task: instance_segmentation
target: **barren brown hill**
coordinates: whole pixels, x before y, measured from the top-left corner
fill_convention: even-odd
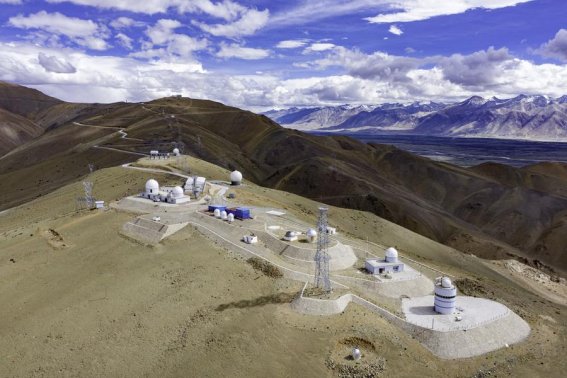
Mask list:
[[[32,139],[37,137],[43,133],[43,129],[39,125],[28,119],[0,108],[0,156]]]
[[[567,272],[567,239],[561,237],[567,229],[567,198],[561,186],[564,181],[565,165],[551,164],[518,169],[502,166],[489,166],[467,169],[419,157],[390,146],[362,143],[347,137],[316,136],[282,128],[266,117],[210,101],[181,98],[165,98],[143,104],[79,105],[60,104],[50,108],[43,115],[52,125],[46,133],[0,159],[0,197],[2,209],[14,206],[75,180],[87,173],[87,164],[91,162],[100,167],[111,166],[134,160],[151,149],[170,150],[175,142],[184,146],[185,153],[230,169],[239,168],[248,180],[340,206],[369,211],[428,237],[481,257],[500,258],[519,256],[536,265],[546,264],[563,274]],[[120,133],[121,128],[125,130],[127,137]]]

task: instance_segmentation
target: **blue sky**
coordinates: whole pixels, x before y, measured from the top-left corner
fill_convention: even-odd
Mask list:
[[[175,94],[211,99],[254,110],[298,106],[426,101],[456,101],[472,95],[510,97],[520,94],[540,94],[557,97],[567,93],[567,3],[561,0],[356,0],[224,1],[204,0],[0,0],[0,79],[34,87],[64,100],[89,102],[140,101]]]

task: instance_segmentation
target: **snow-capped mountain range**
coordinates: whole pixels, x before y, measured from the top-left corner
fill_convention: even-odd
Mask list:
[[[282,110],[273,110],[263,114],[286,127],[307,131],[322,131],[342,133],[362,133],[367,134],[389,132],[399,132],[423,135],[454,137],[469,137],[540,140],[549,141],[567,141],[567,95],[554,99],[544,96],[532,96],[520,95],[511,99],[485,98],[474,96],[464,101],[453,104],[430,103],[394,104],[389,103],[373,106],[355,106],[345,105],[333,107],[293,108]]]

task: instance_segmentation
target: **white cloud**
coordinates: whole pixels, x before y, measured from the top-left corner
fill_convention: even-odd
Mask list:
[[[365,18],[368,22],[377,23],[410,22],[424,20],[434,17],[446,15],[453,15],[463,13],[469,10],[478,8],[491,9],[498,9],[528,2],[534,0],[453,0],[449,1],[429,0],[400,0],[396,1],[384,1],[383,4],[387,6],[389,11],[385,13],[381,13],[376,16]]]
[[[248,9],[241,13],[240,17],[235,21],[224,24],[214,24],[210,25],[203,22],[194,21],[192,23],[211,35],[233,38],[252,35],[267,24],[269,17],[269,13],[268,9],[261,11],[254,9]]]
[[[192,52],[204,49],[209,45],[207,39],[200,39],[177,33],[174,31],[183,25],[178,21],[170,19],[160,19],[154,25],[147,28],[145,33],[150,39],[142,44],[142,50],[138,52],[131,54],[131,56],[141,58],[150,58],[159,57],[163,58],[172,54],[184,57],[191,57]]]
[[[9,4],[13,5],[22,4],[22,0],[0,0],[0,4]]]
[[[145,26],[145,22],[137,21],[131,18],[127,17],[118,17],[118,18],[110,22],[110,26],[114,28],[115,29],[123,29],[133,27],[140,27]]]
[[[308,42],[305,40],[284,40],[279,42],[276,46],[276,48],[283,49],[293,49],[305,46]]]
[[[246,47],[236,44],[232,44],[220,43],[220,50],[216,54],[217,57],[224,58],[236,58],[248,60],[255,60],[267,58],[270,54],[270,51],[265,49],[253,48]]]
[[[553,38],[549,41],[541,45],[535,52],[543,56],[555,58],[567,62],[567,29],[560,29]]]
[[[399,36],[403,34],[403,32],[399,27],[395,25],[391,25],[388,31],[392,34]]]
[[[147,14],[167,13],[171,9],[175,9],[179,14],[188,13],[204,13],[216,18],[224,19],[226,21],[234,21],[251,9],[231,0],[225,0],[214,2],[210,0],[148,0],[144,1],[136,0],[46,0],[50,3],[63,3],[67,2],[85,6],[90,6],[102,9],[114,9]]]
[[[133,49],[133,39],[123,33],[119,33],[115,35],[115,39],[118,40],[119,44],[126,48],[126,49],[131,50]]]
[[[108,36],[108,32],[106,28],[92,21],[66,16],[58,12],[50,13],[41,11],[28,16],[18,15],[9,19],[9,24],[14,27],[24,29],[39,30],[54,34],[58,36],[66,36],[72,41],[87,48],[95,50],[106,50],[109,46],[105,40]]]
[[[70,63],[63,58],[59,58],[56,56],[51,56],[47,55],[42,52],[38,53],[38,62],[46,71],[56,73],[74,73],[78,70]]]
[[[327,43],[318,42],[314,43],[309,46],[303,51],[305,54],[313,52],[320,52],[330,50],[337,46],[336,45],[332,43]]]

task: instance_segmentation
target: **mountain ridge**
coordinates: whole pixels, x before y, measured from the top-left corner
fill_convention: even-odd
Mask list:
[[[362,134],[402,132],[408,134],[447,137],[513,139],[541,141],[567,141],[567,95],[553,99],[547,96],[535,95],[520,95],[507,99],[501,99],[494,97],[486,99],[479,96],[473,96],[463,101],[451,104],[433,103],[392,104],[388,103],[372,106],[370,111],[353,107],[350,113],[341,112],[343,105],[336,107],[314,108],[293,108],[264,113],[285,127],[309,131]],[[335,113],[335,118],[344,120],[340,123],[324,123],[324,117],[317,117],[322,108]],[[319,120],[319,127],[305,127],[309,123],[302,114],[304,113]]]
[[[336,206],[368,211],[418,233],[467,253],[490,259],[517,257],[567,275],[567,242],[563,236],[567,230],[567,192],[556,188],[567,187],[567,164],[544,164],[520,169],[499,165],[468,169],[420,157],[394,147],[372,143],[366,144],[349,137],[340,135],[320,136],[284,128],[265,116],[206,100],[171,97],[143,103],[89,104],[55,104],[37,115],[44,121],[45,132],[0,158],[0,210],[15,206],[55,190],[88,174],[89,162],[101,168],[132,162],[153,149],[165,151],[181,145],[185,153],[228,169],[239,169],[246,179],[264,186],[296,194]],[[118,130],[124,130],[128,136],[126,140]]]

